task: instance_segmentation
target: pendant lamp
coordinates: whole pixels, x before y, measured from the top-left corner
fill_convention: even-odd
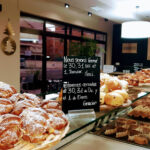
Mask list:
[[[128,21],[123,23],[122,24],[121,33],[121,37],[124,38],[146,38],[150,37],[150,22],[146,21]]]

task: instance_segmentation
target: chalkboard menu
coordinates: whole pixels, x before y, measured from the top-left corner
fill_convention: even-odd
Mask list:
[[[70,110],[86,109],[90,109],[92,108],[96,110],[94,111],[98,111],[99,109],[99,98],[100,78],[100,58],[98,57],[84,57],[66,56],[64,57],[63,66],[63,100],[62,107],[64,112],[67,113],[69,109]]]

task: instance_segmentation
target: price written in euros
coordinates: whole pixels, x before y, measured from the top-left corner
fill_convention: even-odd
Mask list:
[[[68,94],[75,94],[84,93],[83,88],[68,88]]]
[[[94,93],[94,90],[90,87],[86,88],[88,89],[80,88],[68,88],[67,93],[70,94],[76,94],[89,93]],[[95,91],[95,95],[97,92],[98,91]]]
[[[70,70],[71,68],[74,69],[84,69],[84,63],[70,63],[69,62],[68,67]]]

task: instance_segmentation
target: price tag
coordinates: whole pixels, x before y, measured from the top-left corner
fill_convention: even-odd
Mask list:
[[[99,96],[100,76],[100,58],[98,57],[80,57],[70,56],[66,56],[64,57],[63,68],[63,100],[62,107],[64,112],[67,113],[69,109],[70,110],[85,109],[90,109],[92,108],[96,110],[97,112],[99,109]]]
[[[114,72],[114,66],[112,65],[104,65],[103,68],[103,72],[106,73],[110,73]]]

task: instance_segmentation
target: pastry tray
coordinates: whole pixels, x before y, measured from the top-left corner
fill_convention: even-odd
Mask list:
[[[115,134],[111,135],[105,135],[104,133],[108,125],[114,125],[115,123],[115,121],[117,118],[120,118],[118,117],[116,117],[115,120],[112,120],[108,122],[110,123],[107,123],[99,125],[99,127],[95,128],[96,129],[91,132],[91,133],[95,135],[105,137],[118,141],[134,145],[143,147],[148,148],[150,148],[150,139],[149,142],[147,145],[143,145],[137,144],[131,141],[128,141],[128,137],[126,137],[116,138]],[[125,114],[121,116],[120,117],[123,118],[135,120],[138,122],[142,122],[149,123],[150,125],[150,120],[148,119],[136,118],[127,116],[127,114]],[[127,112],[131,109],[132,109],[131,107],[125,112]]]

